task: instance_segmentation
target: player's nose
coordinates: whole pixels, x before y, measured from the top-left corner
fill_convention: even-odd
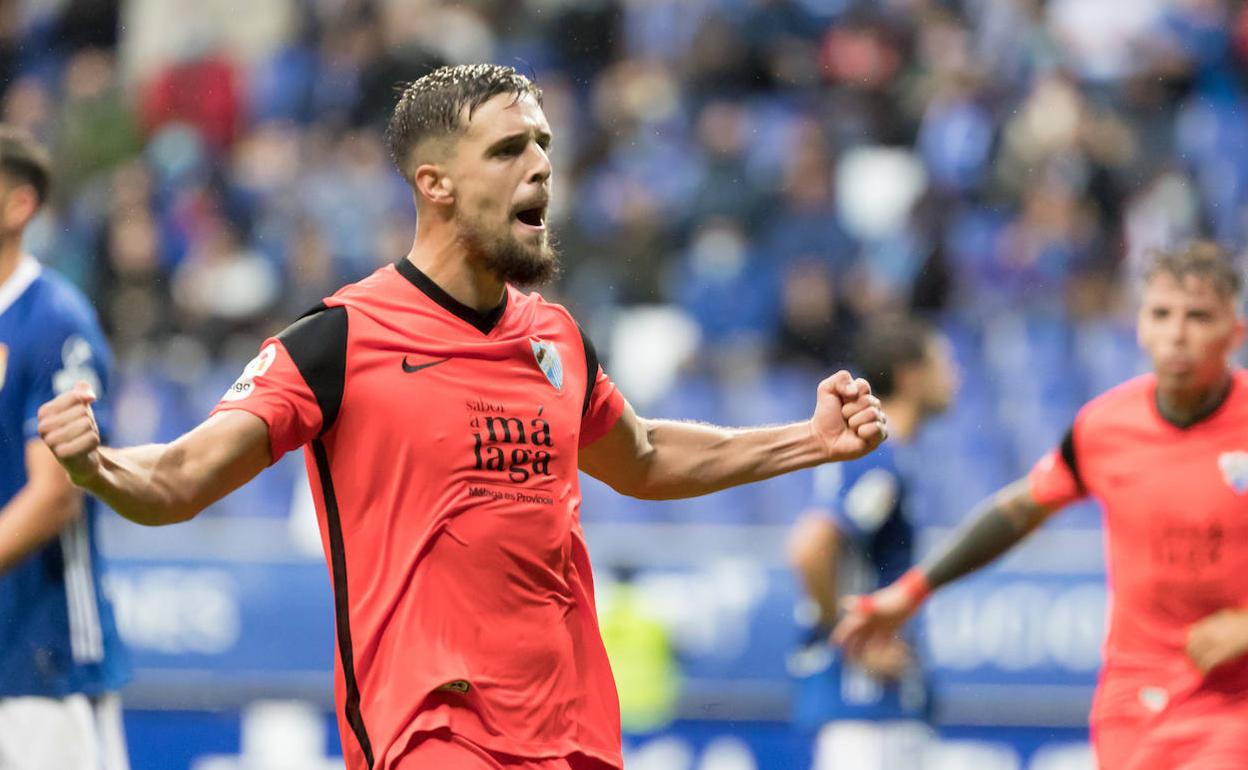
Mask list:
[[[543,184],[549,180],[553,172],[553,168],[548,155],[541,147],[535,145],[537,155],[535,163],[528,178],[528,182],[536,184]]]

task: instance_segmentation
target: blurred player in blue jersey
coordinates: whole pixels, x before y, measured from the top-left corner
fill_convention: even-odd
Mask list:
[[[916,767],[929,731],[926,725],[928,706],[924,674],[907,639],[896,638],[867,647],[856,659],[845,660],[843,651],[830,645],[830,634],[837,618],[840,598],[892,582],[912,566],[915,528],[911,516],[912,498],[908,495],[918,458],[913,457],[912,439],[926,419],[945,410],[953,399],[958,377],[947,339],[917,321],[896,318],[872,327],[863,337],[854,356],[861,376],[869,378],[888,415],[892,439],[868,456],[852,462],[816,468],[812,503],[793,530],[789,556],[810,599],[801,645],[788,662],[796,681],[795,717],[799,725],[818,732],[815,747],[814,769],[899,770]]]
[[[99,398],[93,408],[101,429],[107,431],[110,355],[93,310],[77,290],[22,251],[22,233],[48,196],[50,177],[48,155],[25,134],[0,125],[0,770],[124,770],[128,767],[117,691],[128,675],[109,605],[100,594],[100,569],[94,537],[94,500],[79,493],[36,431],[36,411],[40,405],[82,380],[89,383]]]

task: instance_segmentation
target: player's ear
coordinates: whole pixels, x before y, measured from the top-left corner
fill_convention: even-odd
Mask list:
[[[413,185],[419,197],[431,203],[442,205],[448,205],[454,202],[455,198],[454,184],[445,168],[438,164],[426,163],[416,167],[413,176]]]

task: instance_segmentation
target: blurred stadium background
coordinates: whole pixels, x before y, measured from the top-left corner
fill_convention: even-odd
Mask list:
[[[54,148],[60,189],[28,236],[28,249],[87,289],[102,314],[122,370],[115,444],[167,439],[199,422],[266,337],[340,285],[406,254],[414,222],[410,195],[384,155],[380,134],[398,85],[441,63],[493,60],[534,73],[555,131],[555,226],[566,264],[561,282],[543,293],[569,305],[587,327],[623,390],[643,413],[745,425],[807,417],[816,381],[840,363],[854,334],[882,313],[909,308],[934,320],[953,340],[964,377],[961,402],[920,439],[923,542],[938,536],[988,491],[1020,474],[1062,434],[1083,400],[1140,370],[1130,318],[1134,281],[1145,253],[1201,232],[1242,247],[1248,215],[1247,11],[1219,0],[475,0],[11,0],[0,4],[0,111]],[[109,582],[138,674],[125,696],[134,770],[309,770],[340,766],[331,713],[332,609],[299,457],[293,455],[191,524],[157,531],[106,521]],[[587,479],[583,509],[626,710],[630,770],[775,770],[806,767],[810,738],[789,726],[785,656],[794,637],[795,583],[784,566],[784,532],[807,500],[809,478],[800,475],[680,504],[627,501]],[[1001,566],[938,597],[923,620],[943,739],[923,766],[940,770],[1088,770],[1084,720],[1097,662],[1104,602],[1097,511],[1088,507],[1067,513]]]

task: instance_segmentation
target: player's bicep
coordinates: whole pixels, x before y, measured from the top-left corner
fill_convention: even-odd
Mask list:
[[[206,507],[249,481],[272,463],[269,427],[264,420],[249,412],[238,410],[228,410],[215,413],[202,423],[170,444],[163,460],[167,468],[176,470],[171,483],[181,484],[190,497],[189,503],[196,511]]]
[[[645,476],[649,459],[653,451],[649,438],[646,422],[637,415],[631,406],[625,401],[619,417],[607,432],[579,450],[578,464],[581,470],[625,494],[635,491]]]

